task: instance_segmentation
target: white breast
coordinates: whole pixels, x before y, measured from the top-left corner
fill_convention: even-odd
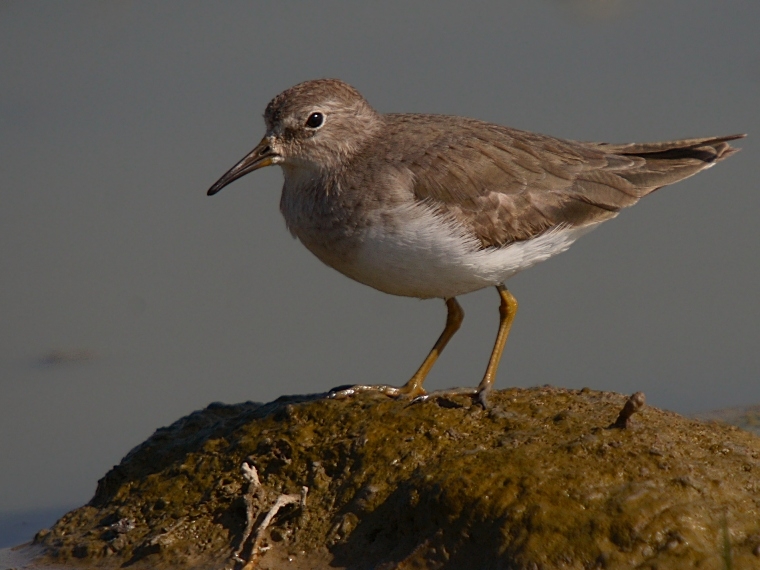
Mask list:
[[[577,239],[598,225],[558,228],[532,239],[497,248],[479,249],[479,242],[454,221],[446,219],[425,205],[403,205],[383,212],[383,216],[357,236],[361,242],[350,262],[342,267],[331,265],[353,279],[390,294],[422,298],[448,298],[499,284],[519,272],[564,251]]]

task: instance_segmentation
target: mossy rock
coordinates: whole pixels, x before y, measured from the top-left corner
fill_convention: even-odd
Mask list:
[[[76,566],[155,568],[234,568],[230,556],[240,544],[246,523],[246,481],[240,468],[245,461],[258,469],[264,491],[254,501],[260,521],[278,495],[309,491],[304,509],[294,504],[281,510],[265,533],[258,568],[590,569],[595,568],[719,569],[760,567],[760,438],[731,426],[704,423],[654,408],[643,408],[628,429],[610,428],[627,398],[619,394],[547,387],[494,392],[485,411],[465,396],[413,404],[370,394],[338,401],[315,396],[283,398],[269,404],[212,405],[163,428],[129,454],[100,481],[91,503],[65,515],[51,530],[39,533],[35,540],[44,547],[49,560]]]

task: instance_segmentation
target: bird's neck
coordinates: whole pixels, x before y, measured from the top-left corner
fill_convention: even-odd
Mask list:
[[[331,185],[330,178],[326,171],[311,163],[290,163],[281,165],[284,176],[284,188],[292,192],[299,193],[317,193],[322,190],[327,191]]]

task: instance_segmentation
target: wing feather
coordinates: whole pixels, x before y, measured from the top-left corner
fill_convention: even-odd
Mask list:
[[[569,141],[458,117],[407,114],[386,116],[392,136],[385,139],[388,146],[382,155],[409,170],[414,199],[432,206],[446,216],[452,217],[477,237],[483,248],[496,247],[523,240],[562,226],[585,226],[614,217],[622,208],[630,206],[652,191],[692,175],[735,151],[727,142],[743,135],[652,143],[618,145]]]

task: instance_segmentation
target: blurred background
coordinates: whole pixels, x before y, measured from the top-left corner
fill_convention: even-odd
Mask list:
[[[99,477],[156,429],[212,402],[267,401],[284,394],[324,391],[340,383],[405,383],[432,345],[446,320],[443,302],[390,297],[351,281],[321,264],[287,233],[277,207],[283,175],[276,167],[259,171],[209,199],[205,190],[258,142],[264,131],[261,115],[270,98],[298,81],[336,76],[356,86],[378,110],[456,114],[567,138],[615,142],[646,141],[748,132],[743,151],[715,168],[651,196],[575,244],[570,251],[508,281],[521,305],[495,387],[553,385],[646,393],[650,405],[685,413],[760,402],[760,301],[758,152],[760,136],[760,4],[755,0],[555,0],[479,2],[387,2],[374,6],[345,2],[45,2],[0,2],[0,466],[0,547],[22,542],[69,509],[89,501]],[[488,289],[461,298],[466,320],[425,384],[431,389],[477,384],[484,370],[499,320],[497,293]]]

